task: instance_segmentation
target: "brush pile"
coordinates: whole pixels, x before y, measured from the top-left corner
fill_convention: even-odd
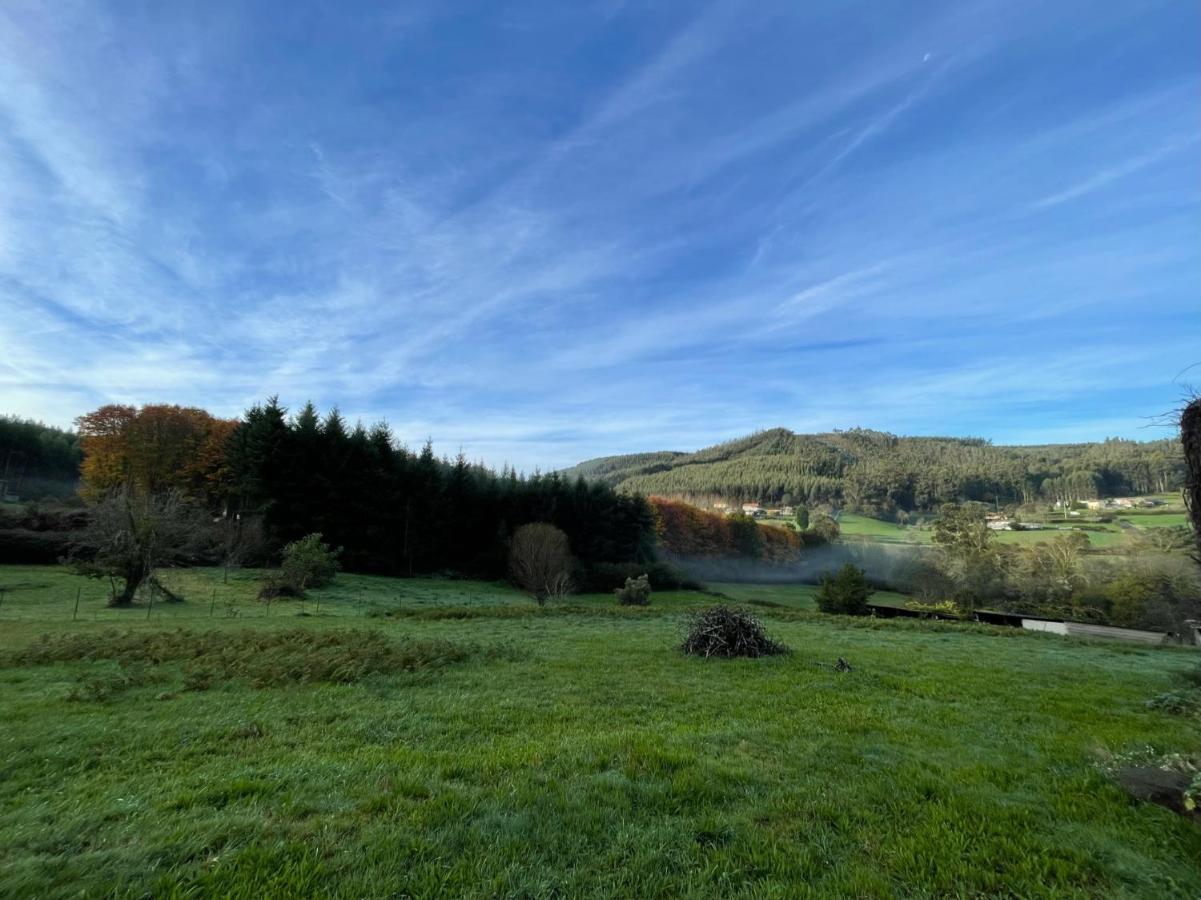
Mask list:
[[[768,638],[759,620],[744,611],[721,605],[702,610],[692,617],[686,638],[681,648],[685,653],[706,657],[748,657],[755,658],[789,652],[788,648]]]

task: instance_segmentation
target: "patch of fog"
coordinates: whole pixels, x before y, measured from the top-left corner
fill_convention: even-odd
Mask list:
[[[839,543],[805,549],[800,559],[789,563],[781,563],[744,559],[697,559],[677,558],[669,561],[697,580],[718,582],[789,583],[817,583],[823,574],[834,571],[849,562],[862,569],[870,581],[880,587],[899,588],[909,583],[917,566],[932,557],[934,551],[921,545],[864,543]]]

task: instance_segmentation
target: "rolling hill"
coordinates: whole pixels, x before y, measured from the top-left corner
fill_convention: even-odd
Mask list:
[[[1071,500],[1177,490],[1183,481],[1183,463],[1177,443],[1169,439],[1145,442],[1115,439],[1092,443],[1020,446],[995,445],[980,438],[905,437],[864,429],[800,435],[783,428],[774,428],[692,452],[664,451],[589,459],[559,474],[601,481],[625,490],[664,496],[732,501],[838,503],[870,513],[934,508],[944,502],[960,500],[1012,503],[1062,499]]]

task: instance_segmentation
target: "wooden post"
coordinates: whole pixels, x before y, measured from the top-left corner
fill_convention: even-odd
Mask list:
[[[212,594],[211,602],[210,607],[210,618],[212,618],[214,613],[215,608],[215,604],[217,589],[214,587]]]
[[[77,592],[75,600],[74,610],[73,615],[73,621],[77,620],[79,604],[80,602],[81,588],[77,586]]]
[[[153,585],[149,594],[149,598],[147,616],[147,621],[149,621],[154,601],[154,592]]]

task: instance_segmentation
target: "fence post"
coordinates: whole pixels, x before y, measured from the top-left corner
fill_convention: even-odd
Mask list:
[[[212,597],[210,607],[210,618],[212,618],[214,613],[215,607],[215,602],[217,590],[214,586],[212,593]]]
[[[74,608],[73,615],[73,621],[77,620],[79,604],[80,603],[81,587],[77,587],[77,591]]]
[[[152,585],[149,595],[147,615],[147,621],[149,621],[151,613],[153,607],[154,597],[154,590]]]
[[[318,594],[316,598],[316,604],[315,611],[314,615],[319,615],[320,599],[320,594]]]

